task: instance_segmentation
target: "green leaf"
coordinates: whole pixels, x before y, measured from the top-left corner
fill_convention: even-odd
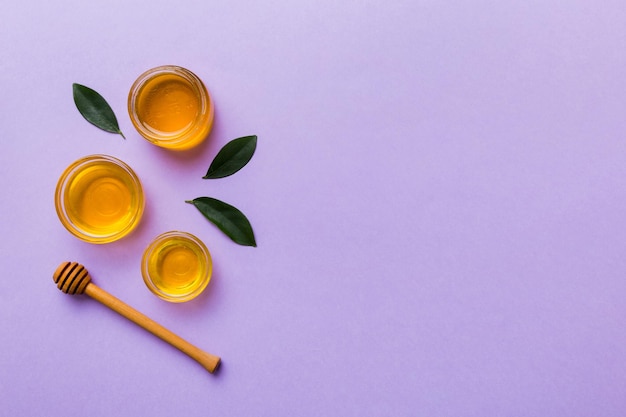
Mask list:
[[[214,179],[226,177],[235,173],[245,166],[251,159],[256,149],[257,135],[252,135],[235,139],[226,144],[218,153],[212,162],[206,174],[203,179]]]
[[[251,246],[256,247],[256,243],[253,230],[250,223],[244,214],[236,208],[226,203],[216,199],[208,197],[200,197],[193,200],[187,200],[186,203],[193,204],[203,215],[236,243],[245,246]]]
[[[73,85],[73,96],[75,104],[80,113],[86,120],[102,130],[112,133],[120,134],[125,140],[125,137],[119,127],[117,119],[112,109],[103,97],[96,91],[86,86],[75,83]]]

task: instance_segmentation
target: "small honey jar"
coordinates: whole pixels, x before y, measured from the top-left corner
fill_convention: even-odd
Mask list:
[[[173,150],[185,150],[200,144],[208,135],[212,127],[214,115],[214,107],[210,96],[203,82],[193,72],[178,66],[169,65],[153,68],[140,75],[130,89],[128,100],[128,109],[131,120],[136,129],[145,139],[158,146]]]
[[[207,248],[201,240],[189,233],[177,231],[170,231],[157,236],[144,251],[141,267],[142,276],[146,285],[152,293],[164,300],[172,302],[183,302],[191,300],[196,297],[206,288],[210,281],[212,273],[212,259]]]
[[[128,165],[116,158],[105,155],[92,155],[77,160],[65,169],[58,182],[55,193],[55,207],[61,223],[71,233],[82,240],[92,243],[109,243],[126,236],[137,226],[142,216],[144,208],[144,194],[140,180]]]

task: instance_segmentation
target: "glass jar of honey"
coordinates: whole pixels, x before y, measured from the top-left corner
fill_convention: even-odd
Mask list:
[[[128,109],[131,120],[136,129],[145,139],[158,146],[173,150],[186,150],[200,144],[208,135],[212,127],[214,115],[214,109],[213,102],[203,82],[193,72],[178,66],[168,65],[150,69],[139,76],[130,89],[128,100]]]
[[[118,159],[107,155],[92,155],[77,160],[65,169],[58,182],[55,193],[55,205],[58,216],[64,227],[75,236],[90,243],[109,243],[126,236],[137,226],[142,216],[144,208],[144,195],[141,183],[134,171],[126,164]]]
[[[183,302],[188,301],[196,297],[206,288],[210,281],[212,273],[212,259],[207,248],[201,240],[189,233],[177,231],[170,231],[157,236],[144,251],[141,266],[141,271],[145,284],[152,293],[164,300],[172,302]]]

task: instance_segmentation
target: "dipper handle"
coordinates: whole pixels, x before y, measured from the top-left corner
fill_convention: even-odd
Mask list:
[[[148,317],[136,310],[94,284],[90,283],[85,288],[84,293],[94,299],[105,305],[119,314],[133,322],[181,351],[199,363],[212,374],[217,369],[220,363],[220,358],[204,351],[193,345],[172,332]]]
[[[53,279],[57,286],[62,292],[70,294],[80,294],[84,293],[115,311],[181,351],[199,363],[212,374],[219,366],[221,361],[219,357],[205,352],[181,338],[167,329],[92,283],[90,275],[83,265],[73,262],[63,262],[57,269],[53,275]]]

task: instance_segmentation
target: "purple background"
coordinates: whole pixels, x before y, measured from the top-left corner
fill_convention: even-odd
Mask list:
[[[2,105],[0,168],[3,277],[0,281],[0,414],[10,416],[173,416],[383,416],[626,416],[626,256],[626,117],[626,4],[622,1],[272,1],[58,1],[43,2],[9,1],[0,4],[0,82]],[[139,229],[124,240],[99,247],[74,239],[57,220],[52,198],[59,174],[75,159],[93,153],[111,154],[130,164],[142,179],[147,197],[146,214]],[[134,131],[126,111],[127,92],[135,78],[145,70],[165,63],[187,67],[204,79],[216,103],[216,125],[208,141],[194,152],[174,154],[149,145]],[[173,228],[194,233],[210,247],[216,267],[213,280],[202,297],[180,306],[154,298],[141,281],[139,263],[143,250],[154,236]],[[84,263],[98,285],[200,347],[223,357],[221,373],[212,376],[184,355],[87,297],[68,297],[55,288],[50,275],[64,259]],[[252,221],[259,248],[235,246],[183,200],[205,195],[219,198],[240,208]],[[83,83],[101,92],[116,112],[127,139],[99,131],[81,118],[72,101],[71,83]],[[257,133],[258,151],[249,165],[232,177],[215,181],[201,180],[217,150],[232,138]]]

